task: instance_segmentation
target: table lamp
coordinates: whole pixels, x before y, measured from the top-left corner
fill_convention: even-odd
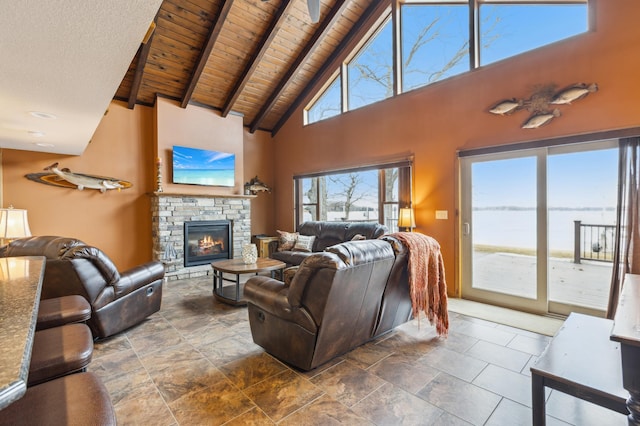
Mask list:
[[[9,244],[12,240],[31,236],[31,232],[29,226],[27,216],[27,210],[21,209],[14,209],[12,205],[7,208],[0,209],[0,236],[3,244]]]
[[[416,226],[415,221],[413,209],[412,207],[399,208],[398,226],[400,229],[405,228],[406,231],[407,227],[409,232],[412,232],[412,229]]]

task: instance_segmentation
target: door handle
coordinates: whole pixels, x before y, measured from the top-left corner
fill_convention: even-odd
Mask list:
[[[463,235],[466,236],[470,235],[470,224],[468,222],[464,222],[466,223],[463,223]]]

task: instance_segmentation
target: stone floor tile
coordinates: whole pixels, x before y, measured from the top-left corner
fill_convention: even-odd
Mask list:
[[[488,365],[487,362],[479,360],[470,356],[453,351],[444,347],[438,347],[419,359],[419,362],[433,367],[463,380],[470,382]]]
[[[356,414],[378,425],[424,425],[437,424],[437,419],[442,415],[442,410],[406,391],[388,383],[377,390],[360,402],[351,408]]]
[[[479,341],[465,353],[466,354],[489,363],[503,367],[517,372],[521,371],[528,362],[532,355],[503,346],[483,341]]]
[[[415,394],[419,390],[432,380],[439,374],[439,370],[424,363],[418,362],[413,355],[397,354],[393,354],[377,363],[369,369],[370,372],[396,386]]]
[[[221,425],[248,412],[254,408],[255,404],[241,392],[227,381],[223,380],[216,383],[209,387],[186,395],[169,403],[172,412],[180,425]]]
[[[297,374],[290,370],[285,370],[278,374],[270,377],[243,390],[243,392],[261,409],[272,419],[277,422],[297,410],[321,396],[324,392],[307,379]]]
[[[462,334],[499,345],[505,346],[511,342],[516,337],[515,333],[499,329],[495,325],[491,326],[481,323],[465,321],[455,330]]]
[[[372,373],[353,364],[347,360],[330,368],[310,379],[312,383],[320,388],[334,399],[338,401],[349,408],[386,383],[383,379]]]
[[[503,398],[489,419],[485,424],[485,426],[530,426],[532,423],[532,413],[530,408],[505,398]]]
[[[441,373],[424,388],[417,393],[418,396],[428,402],[466,421],[475,425],[481,425],[485,423],[501,400],[500,396],[474,385],[454,377],[445,373]]]
[[[158,392],[150,396],[146,394],[136,398],[129,398],[121,401],[114,406],[116,416],[117,424],[121,426],[132,425],[141,425],[170,426],[176,424],[176,420],[168,406],[167,406]]]
[[[472,383],[476,385],[528,407],[531,407],[531,381],[530,377],[525,376],[519,373],[497,366],[489,364]]]
[[[549,338],[541,338],[542,336],[538,338],[520,335],[516,335],[516,336],[507,346],[507,347],[531,354],[535,356],[540,356],[549,344],[550,340]]]
[[[243,389],[256,384],[284,371],[287,369],[284,365],[266,353],[263,352],[253,355],[219,366],[220,371],[222,371],[237,388]]]
[[[297,426],[301,425],[310,426],[321,426],[342,425],[365,426],[369,425],[374,426],[373,423],[357,415],[352,411],[327,395],[324,395],[283,419],[278,425],[281,426]]]

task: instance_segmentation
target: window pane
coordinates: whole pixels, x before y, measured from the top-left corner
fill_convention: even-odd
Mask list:
[[[378,170],[369,170],[369,171],[340,174],[331,175],[327,176],[327,197],[326,201],[327,211],[327,220],[332,221],[378,221]]]
[[[307,178],[302,180],[303,202],[304,204],[317,203],[318,198],[317,189],[317,178]]]
[[[308,124],[320,121],[341,114],[341,79],[339,75],[334,81],[318,99],[308,111]]]
[[[390,18],[347,66],[348,80],[348,109],[351,110],[391,97],[393,93],[393,60],[392,37],[392,26]]]
[[[551,4],[523,5],[489,5],[485,4],[480,6],[480,62],[484,65],[584,32],[588,30],[588,12],[586,4],[567,4],[563,5]]]
[[[469,70],[469,10],[468,5],[404,5],[401,9],[402,28],[401,32],[402,42],[402,77],[403,91],[407,91]]]
[[[385,197],[384,202],[398,201],[398,168],[384,169],[385,183]]]

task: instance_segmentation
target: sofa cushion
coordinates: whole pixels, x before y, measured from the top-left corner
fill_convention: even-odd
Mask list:
[[[295,232],[289,232],[277,230],[278,235],[279,233],[278,249],[276,250],[281,251],[292,250],[296,243],[299,233]]]
[[[316,237],[315,236],[299,235],[298,234],[297,240],[293,248],[294,251],[296,251],[311,252],[312,250],[313,243]]]
[[[304,259],[314,253],[312,252],[307,252],[287,250],[288,251],[276,251],[269,256],[273,259],[281,261],[289,265],[300,265]]]

